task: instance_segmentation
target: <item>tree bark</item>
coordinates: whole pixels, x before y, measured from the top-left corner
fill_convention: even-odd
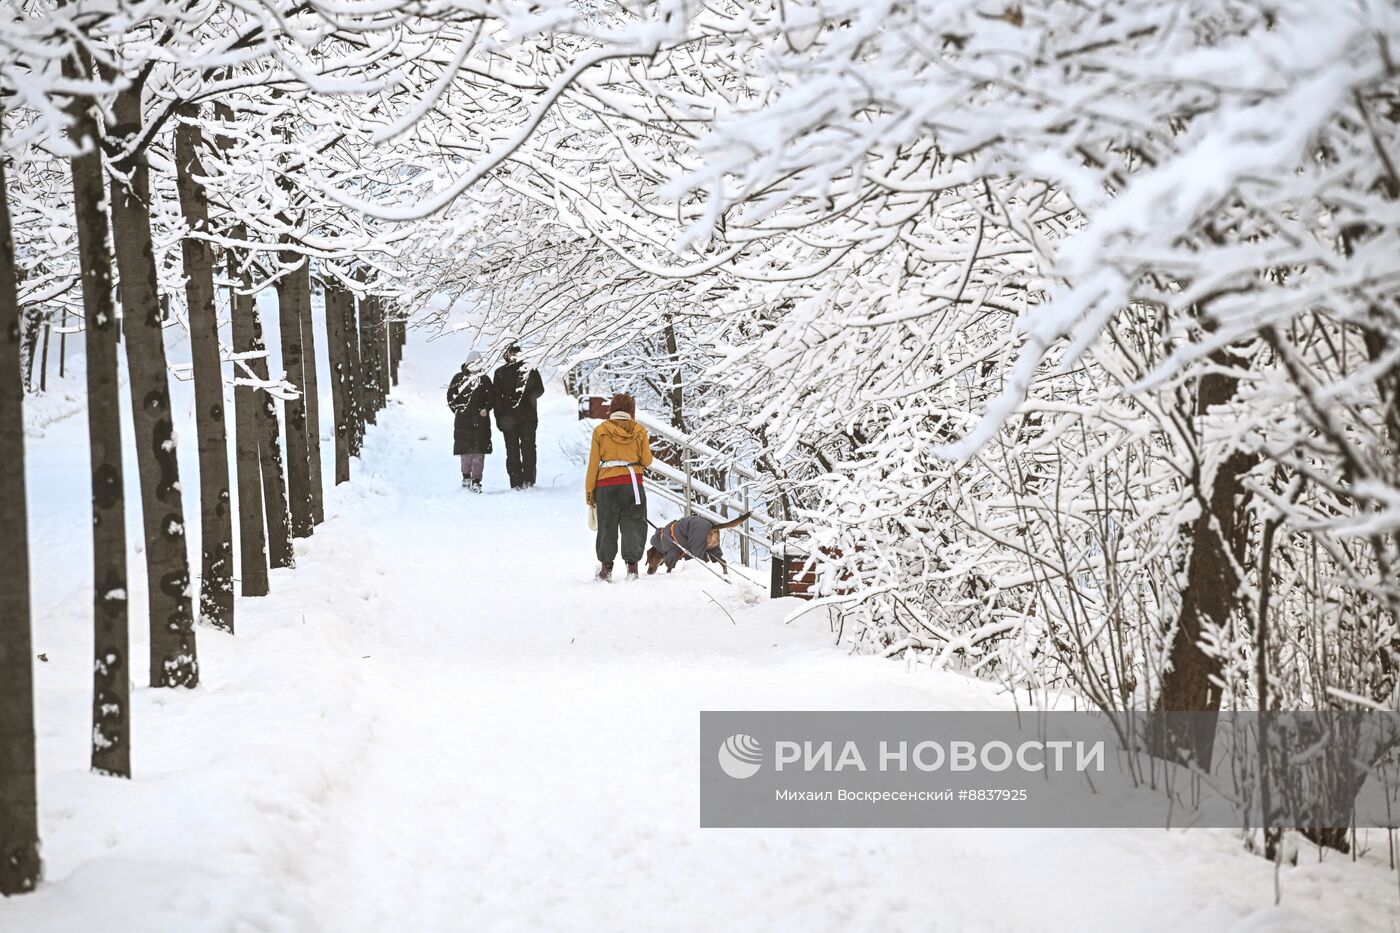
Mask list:
[[[200,595],[200,619],[227,632],[234,632],[233,553],[225,402],[215,300],[213,247],[207,240],[187,235],[181,242],[191,343],[200,483],[202,572]],[[204,144],[197,121],[199,106],[187,105],[181,108],[175,131],[177,189],[183,216],[191,233],[210,233],[207,198],[200,178],[204,175],[200,151]]]
[[[19,353],[23,360],[21,379],[23,387],[31,391],[35,388],[35,360],[44,325],[44,316],[38,308],[27,314],[21,308],[20,317],[20,344]],[[16,264],[16,283],[21,281],[19,268]]]
[[[234,351],[244,356],[241,366],[235,369],[235,445],[239,492],[240,549],[243,596],[263,596],[269,591],[269,567],[295,566],[282,461],[280,431],[275,400],[263,386],[269,381],[266,347],[251,276],[251,258],[246,251],[231,248],[227,255]],[[226,125],[234,123],[236,115],[226,103],[214,103],[215,119]],[[239,222],[229,229],[232,239],[247,242],[247,228]],[[223,134],[216,136],[216,147],[227,152],[234,140]],[[262,383],[238,385],[240,379]]]
[[[375,337],[376,343],[377,373],[379,377],[377,396],[379,410],[385,409],[391,390],[391,365],[389,332],[390,328],[389,315],[382,301],[376,297],[375,301],[376,315]]]
[[[76,101],[71,111],[73,141],[83,153],[71,159],[79,262],[82,284],[92,503],[94,646],[91,755],[93,771],[130,778],[130,689],[129,612],[120,402],[117,349],[118,329],[113,287],[113,250],[104,202],[104,176],[97,121],[90,101]],[[75,64],[67,63],[64,74],[74,79],[80,76]]]
[[[677,336],[674,323],[668,314],[664,331],[665,344],[671,367],[671,379],[668,391],[672,426],[682,433],[686,432],[684,413],[684,398],[683,381]]]
[[[302,326],[303,314],[299,306],[302,295],[293,271],[287,271],[277,281],[276,287],[279,303],[279,322],[285,378],[297,391],[297,397],[284,400],[284,414],[286,430],[288,494],[293,537],[307,537],[314,531],[306,409],[306,382],[303,363]],[[307,263],[305,257],[285,252],[281,259],[286,266],[294,262]]]
[[[301,294],[297,304],[301,314],[302,362],[305,381],[305,418],[307,435],[308,473],[312,524],[316,525],[324,522],[323,481],[320,436],[319,401],[315,330],[313,321],[310,264],[308,257],[294,274],[297,287]]]
[[[359,300],[353,294],[346,292],[343,308],[345,319],[344,325],[347,367],[347,394],[351,429],[348,447],[352,456],[357,456],[361,453],[365,426],[362,395],[363,374],[360,347],[358,315],[356,309]]]
[[[350,294],[327,281],[324,288],[328,349],[331,370],[335,447],[335,485],[348,482],[350,478],[350,411],[348,351],[346,339],[346,308],[350,300]]]
[[[33,666],[24,456],[23,394],[24,388],[20,354],[20,319],[4,160],[0,158],[0,451],[0,539],[7,551],[0,564],[0,894],[9,895],[31,891],[41,877],[37,809]]]
[[[49,347],[51,336],[51,322],[46,318],[43,323],[42,338],[42,348],[40,352],[39,375],[39,390],[42,394],[47,391],[47,372],[49,352]]]
[[[376,300],[372,297],[361,298],[359,327],[361,358],[361,378],[360,393],[361,407],[366,424],[376,423],[378,409],[377,398],[379,383],[376,367],[376,342],[374,338],[376,310]]]
[[[390,323],[389,328],[391,371],[391,385],[397,385],[399,381],[399,369],[402,357],[403,335],[403,321],[395,320]]]
[[[1248,531],[1245,509],[1249,494],[1243,479],[1258,462],[1258,455],[1235,450],[1219,464],[1209,489],[1204,488],[1199,461],[1193,478],[1201,511],[1191,526],[1191,547],[1179,615],[1157,701],[1158,711],[1219,713],[1223,694],[1217,682],[1223,671],[1222,659],[1206,650],[1204,637],[1209,630],[1222,631],[1242,606],[1238,568],[1244,563]],[[1210,767],[1215,734],[1215,716],[1184,717],[1164,724],[1152,739],[1154,754],[1167,760],[1196,763],[1203,768]],[[1238,379],[1225,373],[1210,372],[1200,378],[1196,413],[1203,415],[1233,399]]]
[[[254,346],[256,310],[249,279],[240,269],[236,252],[229,249],[226,254],[228,275],[232,285],[229,290],[234,354],[243,362],[236,362],[234,372],[235,456],[238,498],[241,594],[246,597],[265,596],[269,591],[267,539],[264,526],[265,510],[262,487],[260,445],[264,432],[260,423],[261,407],[250,378],[251,362],[246,356],[263,350]],[[245,231],[236,229],[232,234],[235,239],[246,239]]]
[[[150,621],[150,673],[152,686],[195,686],[198,682],[198,662],[189,588],[190,584],[185,524],[168,385],[168,376],[149,211],[149,170],[143,150],[124,151],[139,132],[142,124],[141,85],[137,82],[117,94],[113,107],[114,119],[110,140],[117,177],[110,184],[113,231],[115,240],[133,422],[135,432],[145,538]]]
[[[265,388],[255,388],[253,397],[259,434],[258,447],[270,566],[274,568],[288,568],[296,566],[282,453],[281,430],[274,396]],[[270,379],[264,335],[255,299],[249,294],[246,307],[252,330],[250,349],[263,352],[251,360],[249,365],[255,379],[266,385]],[[245,290],[251,291],[251,281],[245,271],[241,281]]]

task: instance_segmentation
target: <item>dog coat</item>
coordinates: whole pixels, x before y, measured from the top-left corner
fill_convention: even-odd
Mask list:
[[[668,570],[673,569],[677,562],[688,553],[698,559],[710,562],[723,562],[722,548],[718,547],[707,551],[706,547],[709,531],[715,527],[713,522],[700,516],[687,516],[662,526],[654,533],[650,545],[660,552]]]

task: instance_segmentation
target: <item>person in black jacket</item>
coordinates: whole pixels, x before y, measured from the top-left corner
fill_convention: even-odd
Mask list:
[[[510,343],[504,354],[505,363],[495,371],[493,380],[496,422],[505,439],[507,471],[512,489],[528,489],[536,483],[536,435],[538,419],[536,402],[544,393],[542,378],[536,368],[526,366],[519,343]]]
[[[475,492],[481,492],[485,458],[492,450],[490,411],[494,401],[492,381],[479,366],[480,354],[472,351],[458,373],[452,379],[447,391],[447,405],[455,413],[454,434],[454,453],[460,457],[463,486]]]

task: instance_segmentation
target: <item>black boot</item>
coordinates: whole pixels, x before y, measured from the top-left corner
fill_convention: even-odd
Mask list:
[[[638,562],[628,562],[626,565],[626,576],[628,580],[634,580],[639,578],[639,573]]]
[[[609,563],[607,564],[600,564],[600,568],[597,575],[597,579],[601,581],[607,582],[611,580],[611,576],[613,565]]]

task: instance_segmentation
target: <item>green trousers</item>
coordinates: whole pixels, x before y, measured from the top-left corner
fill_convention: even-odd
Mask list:
[[[617,556],[620,535],[622,558],[627,564],[641,561],[647,536],[647,513],[645,491],[641,490],[641,504],[635,504],[632,485],[626,485],[604,486],[595,488],[594,499],[597,516],[596,556],[602,564],[611,565]]]

